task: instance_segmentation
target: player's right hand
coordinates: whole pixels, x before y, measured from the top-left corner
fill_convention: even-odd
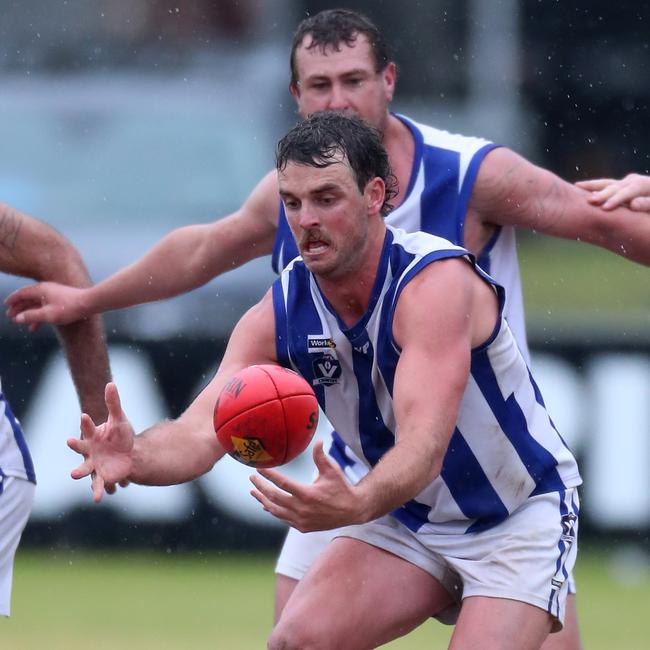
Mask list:
[[[82,298],[86,290],[51,282],[43,282],[24,287],[13,292],[5,300],[7,307],[7,315],[18,324],[28,325],[32,331],[36,330],[40,324],[44,322],[57,325],[65,325],[83,319],[89,315],[84,307]]]

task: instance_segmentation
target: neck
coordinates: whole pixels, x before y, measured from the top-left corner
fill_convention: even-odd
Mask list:
[[[388,154],[392,170],[397,180],[398,186],[398,195],[392,199],[391,203],[396,208],[404,199],[410,180],[415,152],[415,142],[411,131],[403,122],[393,115],[389,115],[383,135],[383,143]]]
[[[316,276],[319,287],[339,317],[348,327],[352,326],[366,313],[376,278],[386,231],[386,227],[382,219],[378,227],[368,233],[367,244],[360,256],[359,263],[355,268],[348,271],[344,276],[328,277]]]

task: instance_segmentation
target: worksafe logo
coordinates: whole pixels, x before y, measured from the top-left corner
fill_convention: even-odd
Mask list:
[[[336,344],[330,337],[323,335],[310,335],[307,340],[308,352],[319,352],[330,349],[332,350],[336,348]]]
[[[342,372],[340,362],[334,357],[328,354],[324,354],[319,358],[315,359],[312,363],[314,377],[313,382],[314,385],[322,385],[327,386],[337,384]]]

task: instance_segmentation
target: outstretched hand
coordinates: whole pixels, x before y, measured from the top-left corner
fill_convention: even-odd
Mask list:
[[[619,180],[606,178],[589,180],[577,182],[575,185],[591,193],[587,200],[592,204],[601,206],[604,210],[611,210],[621,206],[626,206],[635,211],[650,212],[650,177],[638,174],[630,174]]]
[[[258,469],[258,475],[252,475],[250,479],[256,489],[251,490],[251,495],[258,500],[267,511],[301,532],[307,532],[330,529],[362,522],[363,506],[354,488],[347,480],[340,469],[328,461],[323,449],[323,444],[321,440],[314,445],[313,458],[319,473],[314,483],[307,485],[291,480],[276,470],[266,469]]]
[[[5,300],[7,307],[7,315],[18,324],[29,325],[31,331],[35,331],[41,323],[45,322],[57,325],[65,325],[79,320],[89,315],[83,307],[81,298],[85,289],[68,286],[53,282],[43,282],[23,287],[13,292]]]
[[[108,420],[103,424],[96,426],[90,416],[84,413],[81,417],[81,439],[72,438],[67,441],[69,447],[84,457],[84,462],[71,472],[72,479],[81,479],[91,474],[92,482],[93,501],[100,502],[105,488],[110,493],[116,483],[124,484],[128,479],[132,466],[132,453],[135,434],[130,423],[122,409],[118,391],[114,383],[108,383],[105,390],[105,399],[108,410]]]

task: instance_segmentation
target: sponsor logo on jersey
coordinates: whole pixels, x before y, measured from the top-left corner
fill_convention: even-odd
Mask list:
[[[313,373],[314,374],[313,385],[322,385],[327,386],[337,384],[341,375],[342,371],[340,363],[337,358],[329,354],[323,354],[322,356],[312,361]]]
[[[308,352],[320,352],[327,349],[332,350],[336,348],[336,344],[332,339],[327,336],[323,335],[310,335],[307,340]]]

